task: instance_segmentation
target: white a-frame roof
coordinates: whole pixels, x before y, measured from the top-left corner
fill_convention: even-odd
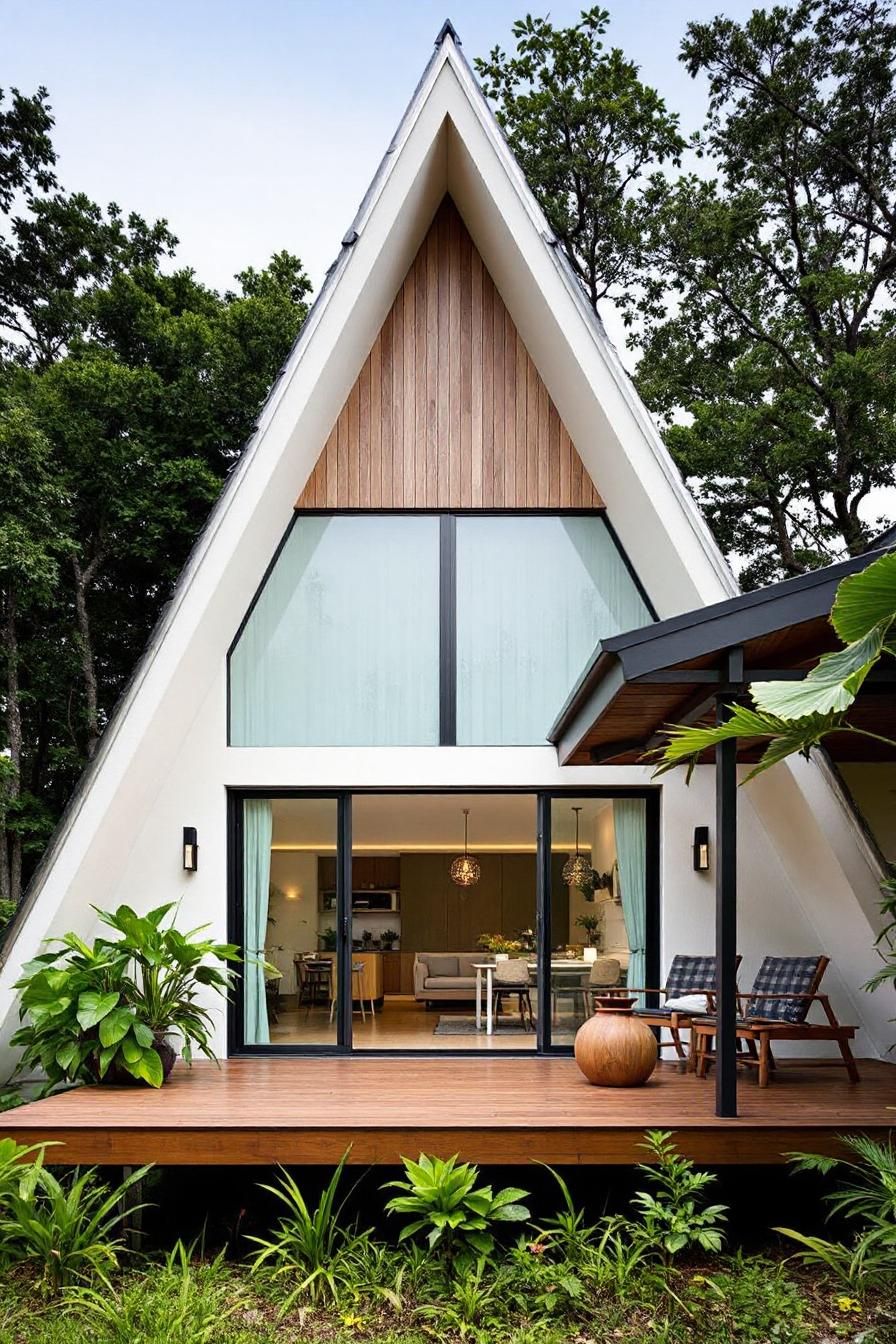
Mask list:
[[[95,843],[113,807],[126,795],[129,815],[137,817],[157,799],[159,786],[204,697],[221,694],[226,653],[336,419],[445,192],[450,193],[606,506],[609,519],[660,618],[732,595],[737,587],[606,334],[584,298],[486,103],[450,24],[445,24],[428,65],[251,437],[193,552],[29,892],[0,973],[0,1017],[9,1021],[16,969],[63,918],[66,894],[74,884],[99,906],[125,894],[112,891],[115,845],[127,846],[126,835]],[[210,775],[221,764],[216,756],[207,762]]]

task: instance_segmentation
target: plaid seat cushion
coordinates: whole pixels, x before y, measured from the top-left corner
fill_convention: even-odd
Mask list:
[[[751,994],[805,994],[810,992],[818,971],[819,957],[770,957],[765,958],[754,981]],[[764,999],[760,997],[751,997],[747,1006],[747,1017],[761,1017],[784,1022],[799,1023],[804,1022],[812,1001],[798,998],[790,999]]]
[[[716,956],[702,956],[676,955],[671,964],[666,983],[666,997],[676,999],[698,992],[704,992],[714,987],[716,976]]]

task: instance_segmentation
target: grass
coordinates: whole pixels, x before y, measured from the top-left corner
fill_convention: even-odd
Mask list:
[[[895,1344],[896,1303],[871,1295],[860,1301],[841,1295],[821,1272],[766,1258],[732,1256],[643,1276],[629,1285],[624,1295],[590,1293],[542,1313],[525,1295],[511,1266],[488,1267],[421,1300],[405,1292],[400,1307],[364,1292],[351,1303],[283,1311],[245,1264],[228,1264],[220,1257],[204,1260],[178,1247],[162,1260],[148,1260],[116,1277],[111,1288],[73,1289],[51,1306],[40,1291],[39,1276],[20,1268],[0,1278],[0,1344],[319,1344],[346,1344],[368,1340],[383,1344],[430,1344],[434,1341],[515,1344],[683,1344],[825,1344],[835,1339],[863,1340],[863,1344]],[[395,1254],[393,1270],[404,1257]]]

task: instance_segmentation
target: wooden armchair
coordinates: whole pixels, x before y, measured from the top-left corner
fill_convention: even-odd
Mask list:
[[[746,1044],[746,1051],[738,1054],[738,1063],[757,1069],[759,1086],[767,1086],[773,1069],[783,1067],[846,1067],[850,1081],[857,1083],[860,1077],[849,1043],[856,1035],[856,1028],[839,1023],[827,995],[817,992],[830,958],[819,957],[765,957],[749,994],[738,996],[737,1040]],[[785,1064],[775,1060],[772,1050],[773,1041],[836,1041],[842,1058],[807,1059],[801,1057]],[[716,1018],[706,1017],[693,1023],[693,1059],[696,1072],[704,1078],[715,1057],[713,1046],[717,1028]],[[826,1020],[822,1023],[806,1021],[813,1002],[820,1003]]]
[[[634,1009],[636,1015],[650,1026],[669,1030],[670,1040],[663,1040],[661,1031],[658,1044],[660,1050],[671,1045],[675,1050],[678,1057],[680,1072],[685,1070],[687,1055],[680,1032],[692,1029],[693,1020],[701,1013],[712,1009],[712,996],[716,982],[716,956],[676,955],[671,963],[665,986],[661,990],[626,986],[620,993],[630,996],[651,993],[663,996],[664,1002],[659,1006]],[[676,1003],[696,995],[705,997],[705,1008],[674,1007]],[[742,961],[738,955],[737,966]]]

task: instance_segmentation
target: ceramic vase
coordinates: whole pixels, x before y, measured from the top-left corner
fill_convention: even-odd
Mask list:
[[[597,998],[598,1009],[577,1031],[574,1049],[576,1062],[590,1084],[607,1087],[633,1087],[644,1084],[655,1068],[658,1053],[656,1040],[650,1028],[633,1013],[635,999],[612,996]]]

